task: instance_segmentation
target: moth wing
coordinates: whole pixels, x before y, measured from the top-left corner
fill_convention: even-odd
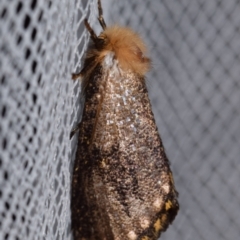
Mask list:
[[[160,138],[157,129],[153,115],[144,79],[133,73],[122,71],[113,59],[112,65],[103,67],[102,77],[103,83],[101,95],[101,107],[99,112],[92,144],[95,154],[91,154],[98,162],[93,172],[93,184],[95,192],[102,209],[107,212],[109,225],[115,239],[144,239],[145,236],[151,239],[157,239],[161,231],[165,231],[168,226],[173,220],[178,210],[177,194],[175,190],[172,175],[166,155]]]

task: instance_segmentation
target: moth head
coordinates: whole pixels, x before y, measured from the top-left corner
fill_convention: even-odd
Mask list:
[[[130,70],[135,73],[140,75],[144,75],[150,68],[150,60],[147,56],[146,51],[146,47],[144,43],[138,34],[128,28],[115,25],[116,26],[107,27],[103,17],[103,13],[101,4],[101,0],[98,0],[98,6],[99,14],[98,19],[101,26],[103,30],[101,34],[97,36],[94,31],[91,27],[85,18],[85,25],[90,34],[91,38],[93,42],[93,47],[88,54],[89,59],[93,56],[100,61],[110,52],[114,52],[114,57],[118,62],[121,68],[126,71]]]
[[[145,45],[143,41],[137,33],[126,27],[122,27],[117,25],[108,27],[98,36],[98,39],[95,45],[98,50],[102,52],[101,55],[106,55],[110,51],[114,53],[116,58],[119,62],[120,66],[125,70],[131,70],[143,76],[150,68],[150,60],[147,56],[147,50]]]

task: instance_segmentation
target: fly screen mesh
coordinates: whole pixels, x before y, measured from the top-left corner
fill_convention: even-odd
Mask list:
[[[225,240],[238,239],[240,235],[240,109],[240,2],[235,0],[222,1],[208,0],[140,0],[103,0],[104,15],[107,23],[117,23],[130,27],[139,32],[147,44],[152,61],[152,70],[147,76],[147,83],[155,117],[174,174],[176,187],[179,192],[180,210],[172,226],[162,235],[161,239],[198,240]],[[72,240],[71,227],[70,200],[72,167],[75,156],[77,136],[69,140],[69,133],[81,118],[82,107],[81,94],[81,83],[71,81],[71,73],[81,69],[84,54],[89,42],[89,34],[86,30],[83,23],[84,18],[88,18],[90,23],[98,33],[100,29],[97,23],[97,4],[95,0],[65,0],[51,1],[24,0],[20,1],[0,1],[0,201],[0,239],[7,240],[61,240]]]

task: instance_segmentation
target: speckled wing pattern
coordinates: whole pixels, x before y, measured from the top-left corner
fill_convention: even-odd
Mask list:
[[[171,171],[154,119],[144,79],[131,72],[122,71],[113,55],[109,53],[102,62],[95,67],[88,79],[84,112],[80,128],[78,147],[73,175],[72,190],[72,223],[75,240],[85,239],[98,240],[133,240],[137,239],[146,240],[158,239],[161,232],[166,230],[168,226],[174,219],[178,210],[177,193],[175,189]]]

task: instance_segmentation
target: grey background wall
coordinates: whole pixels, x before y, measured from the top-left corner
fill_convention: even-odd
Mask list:
[[[173,169],[176,184],[179,194],[181,209],[173,225],[162,235],[161,239],[206,240],[223,240],[238,239],[240,234],[240,166],[240,123],[239,109],[240,103],[240,29],[240,2],[232,0],[226,1],[202,0],[161,0],[131,1],[103,0],[104,12],[108,23],[118,23],[129,26],[141,34],[148,46],[154,67],[147,77],[148,87],[157,124]],[[71,81],[70,73],[80,68],[84,54],[89,41],[89,36],[83,25],[83,20],[86,16],[95,29],[100,30],[96,21],[96,1],[33,1],[12,1],[0,2],[0,184],[0,239],[71,239],[70,223],[70,194],[71,174],[76,146],[76,138],[69,140],[69,133],[73,126],[79,121],[81,113],[81,85]]]

